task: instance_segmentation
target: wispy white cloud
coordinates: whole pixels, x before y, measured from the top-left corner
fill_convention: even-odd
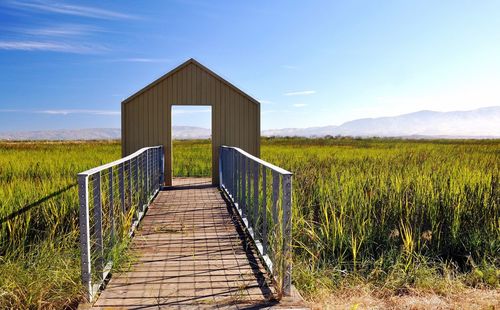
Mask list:
[[[307,90],[303,91],[296,91],[284,93],[285,96],[302,96],[315,94],[317,92],[314,90]]]
[[[121,58],[119,59],[113,59],[108,61],[113,62],[129,62],[148,63],[159,63],[170,62],[171,60],[172,59],[164,58]]]
[[[284,69],[294,70],[298,69],[298,67],[293,65],[285,65],[287,64],[280,66]]]
[[[65,24],[61,25],[35,28],[13,29],[13,31],[24,34],[36,36],[61,37],[70,37],[88,35],[95,32],[99,32],[104,30],[97,27],[86,25]]]
[[[121,115],[120,111],[108,110],[81,110],[75,109],[77,110],[44,110],[37,112],[39,113],[48,114],[59,115],[80,114],[102,115]]]
[[[119,12],[88,6],[76,5],[61,3],[57,3],[52,1],[38,0],[40,1],[29,2],[25,1],[11,1],[7,3],[17,8],[35,11],[68,15],[102,19],[133,19],[138,17],[131,15]]]
[[[181,109],[176,107],[172,110],[172,114],[174,115],[183,114],[189,114],[206,113],[210,113],[211,111],[212,110],[208,108],[204,109]]]
[[[64,109],[44,110],[40,110],[18,109],[0,109],[0,112],[11,113],[29,113],[38,114],[61,115],[79,114],[100,115],[121,115],[120,111],[110,110],[98,110],[76,109]]]
[[[93,54],[105,51],[108,49],[102,45],[92,44],[81,44],[60,42],[44,41],[15,40],[11,41],[0,41],[0,50],[11,50],[34,51],[42,51],[63,52],[70,53],[89,54]]]
[[[307,106],[307,104],[301,103],[295,103],[297,104],[293,104],[294,107],[299,108]]]

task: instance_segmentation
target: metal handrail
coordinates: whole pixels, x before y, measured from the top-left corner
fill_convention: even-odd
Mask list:
[[[130,155],[118,160],[88,170],[78,174],[80,240],[82,281],[86,289],[88,301],[92,301],[104,282],[111,269],[113,262],[111,258],[113,251],[120,241],[131,236],[145,213],[151,201],[160,189],[164,181],[164,146],[144,147]]]
[[[253,241],[266,267],[273,276],[275,282],[281,290],[280,293],[286,296],[291,296],[292,240],[291,224],[292,180],[292,173],[258,158],[237,147],[221,146],[219,156],[219,179],[220,187],[226,194],[235,207],[241,219]],[[272,191],[272,196],[268,197],[268,184]],[[266,174],[269,169],[271,174]]]

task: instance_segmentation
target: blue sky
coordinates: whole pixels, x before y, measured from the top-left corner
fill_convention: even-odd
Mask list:
[[[442,111],[465,110],[500,104],[500,1],[195,1],[50,1],[0,0],[0,131],[75,128],[120,127],[120,101],[192,56],[262,102],[262,128],[303,127],[340,124],[351,119],[401,114],[426,109]],[[177,109],[173,121],[180,126],[206,124],[209,112],[194,108],[190,110]]]

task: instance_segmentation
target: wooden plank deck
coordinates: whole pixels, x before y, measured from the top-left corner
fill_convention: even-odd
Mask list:
[[[243,234],[241,229],[218,190],[210,184],[211,179],[174,179],[174,187],[161,191],[150,207],[133,239],[131,247],[133,252],[137,257],[129,271],[114,275],[94,305],[94,309],[115,308],[140,309],[176,308],[181,309],[198,308],[266,308],[277,304],[273,298],[273,291],[268,278],[254,250]]]

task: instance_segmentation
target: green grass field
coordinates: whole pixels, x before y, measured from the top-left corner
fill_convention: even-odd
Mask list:
[[[500,140],[468,141],[419,141],[376,139],[262,139],[262,159],[294,172],[293,187],[294,283],[309,300],[360,283],[392,295],[403,294],[408,290],[431,291],[441,294],[466,287],[498,288],[500,260]],[[78,240],[78,210],[76,176],[78,172],[120,158],[120,144],[113,142],[18,143],[0,142],[0,279],[0,308],[59,308],[75,305],[81,294]],[[174,176],[208,176],[210,172],[210,145],[208,141],[175,141],[174,146]]]

